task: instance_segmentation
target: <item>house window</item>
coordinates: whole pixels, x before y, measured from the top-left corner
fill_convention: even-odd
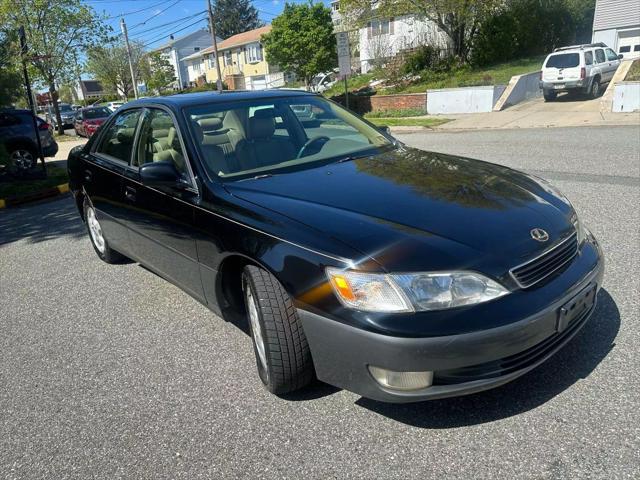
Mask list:
[[[255,63],[259,62],[263,60],[262,48],[259,43],[255,43],[247,46],[246,49],[246,54],[248,63]]]
[[[369,37],[380,35],[384,35],[393,34],[394,32],[393,18],[389,19],[378,19],[368,22],[367,27]]]
[[[212,69],[215,68],[214,57],[215,59],[214,55],[209,55],[205,58],[207,58],[207,65],[208,69]]]
[[[232,52],[230,51],[225,51],[224,54],[224,65],[227,66],[231,66],[233,65],[232,56]]]
[[[194,47],[194,51],[200,51],[200,47]]]
[[[198,61],[197,61],[192,64],[193,68],[194,71],[199,73],[201,70],[201,63]]]

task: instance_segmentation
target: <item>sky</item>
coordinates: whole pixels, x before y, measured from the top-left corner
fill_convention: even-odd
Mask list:
[[[130,39],[144,42],[146,50],[157,47],[168,41],[170,35],[175,34],[176,38],[207,26],[206,5],[207,0],[85,0],[84,2],[109,18],[106,22],[113,28],[115,32],[120,32],[119,24],[121,16],[125,19]],[[257,10],[262,21],[268,23],[283,10],[285,0],[250,0]],[[304,3],[309,0],[287,0],[291,3]],[[326,5],[329,0],[323,0]]]

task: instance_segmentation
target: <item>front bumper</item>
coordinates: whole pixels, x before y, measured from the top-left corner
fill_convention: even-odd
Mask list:
[[[375,400],[397,403],[414,402],[475,393],[502,385],[526,373],[544,362],[565,345],[581,329],[593,312],[595,305],[564,329],[559,329],[559,310],[568,302],[586,289],[593,288],[595,293],[600,289],[604,273],[604,261],[600,255],[597,266],[563,296],[535,315],[505,326],[465,334],[424,338],[405,338],[388,336],[359,329],[304,310],[298,310],[311,351],[317,376],[322,381]],[[434,385],[420,390],[401,391],[384,388],[374,380],[368,369],[369,365],[400,372],[433,371]]]

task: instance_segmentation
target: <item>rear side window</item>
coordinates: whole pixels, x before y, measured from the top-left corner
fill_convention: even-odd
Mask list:
[[[96,153],[100,153],[128,163],[131,156],[136,127],[141,111],[139,110],[130,110],[122,113],[116,117],[114,122],[109,125],[103,136],[99,145],[96,149]]]
[[[585,65],[592,65],[593,63],[593,53],[592,51],[588,51],[584,53],[585,61]]]
[[[598,49],[597,51],[596,49],[596,59],[597,63],[604,63],[605,61],[605,55],[603,50],[602,49]]]
[[[558,54],[550,56],[547,61],[546,67],[551,68],[557,68],[561,69],[566,68],[571,68],[579,66],[580,62],[580,57],[578,53],[567,53],[563,54]]]
[[[0,113],[0,127],[7,127],[21,123],[19,122],[21,121],[17,118],[15,116],[3,113]]]

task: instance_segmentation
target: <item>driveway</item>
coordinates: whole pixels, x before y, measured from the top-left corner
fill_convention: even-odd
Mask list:
[[[452,478],[611,479],[640,477],[640,398],[639,316],[640,246],[640,138],[632,127],[510,130],[495,132],[424,133],[401,136],[407,144],[447,152],[468,154],[534,172],[556,183],[574,202],[584,221],[601,240],[607,260],[605,283],[594,316],[579,335],[547,363],[505,387],[467,397],[410,405],[383,405],[322,384],[299,394],[280,398],[268,394],[258,383],[250,339],[234,325],[223,321],[180,290],[136,264],[109,266],[97,260],[70,198],[0,213],[0,478],[22,479],[43,478],[398,478],[437,479]]]

